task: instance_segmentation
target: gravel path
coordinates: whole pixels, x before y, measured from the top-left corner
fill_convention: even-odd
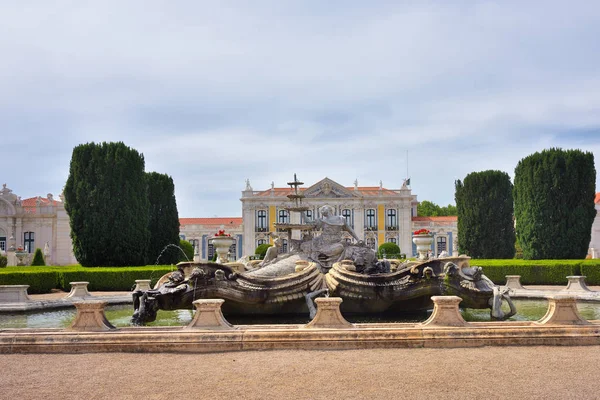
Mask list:
[[[600,399],[598,383],[600,376],[600,346],[586,347],[493,347],[464,349],[390,349],[335,351],[264,351],[203,354],[134,354],[124,353],[71,355],[67,354],[0,355],[0,399],[268,399],[506,399]]]

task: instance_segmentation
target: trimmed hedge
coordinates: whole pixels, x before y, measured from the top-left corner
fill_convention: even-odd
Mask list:
[[[132,291],[136,279],[151,279],[152,286],[165,274],[172,271],[174,267],[170,265],[164,266],[124,267],[101,267],[87,268],[79,266],[27,267],[8,267],[0,271],[0,285],[29,285],[28,294],[49,293],[53,288],[70,292],[70,282],[83,281],[89,282],[88,291]]]
[[[586,284],[593,285],[600,285],[600,260],[525,260],[515,259],[501,260],[473,259],[469,262],[471,266],[479,266],[483,268],[483,273],[496,284],[506,284],[506,275],[521,275],[521,284],[528,285],[566,285],[567,281],[566,277],[574,275],[586,275]]]

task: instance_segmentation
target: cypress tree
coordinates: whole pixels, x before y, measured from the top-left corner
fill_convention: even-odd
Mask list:
[[[150,237],[148,252],[148,262],[152,263],[157,262],[165,264],[174,264],[178,262],[180,258],[180,250],[174,247],[164,248],[170,244],[179,246],[180,242],[179,233],[179,220],[174,189],[174,184],[172,179],[169,175],[152,172],[146,174],[148,185],[148,194],[150,206],[150,219],[149,223]]]
[[[32,266],[44,266],[46,265],[42,251],[40,248],[36,248],[33,259],[31,265]]]
[[[596,174],[593,153],[577,150],[565,150],[552,148],[531,155],[521,160],[515,170],[515,184],[514,197],[516,224],[516,233],[523,252],[523,259],[581,259],[586,256],[591,237],[591,228],[596,213],[594,203]]]
[[[460,253],[465,253],[474,258],[491,258],[502,259],[513,258],[515,253],[515,234],[513,222],[513,200],[512,196],[513,186],[507,173],[500,171],[488,170],[481,172],[474,172],[466,176],[463,183],[458,179],[455,184],[455,196],[458,218],[458,241]]]
[[[70,218],[71,235],[75,257],[82,266],[112,266],[145,265],[149,240],[149,205],[143,155],[121,142],[103,144],[88,143],[74,147],[69,174],[64,190],[65,208]]]

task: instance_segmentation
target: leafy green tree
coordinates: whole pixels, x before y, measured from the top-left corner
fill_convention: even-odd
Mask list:
[[[177,250],[177,251],[179,255],[179,259],[177,259],[181,262],[186,261],[193,261],[194,255],[194,250],[193,246],[189,241],[181,239],[179,242],[179,246],[183,252],[183,254],[181,251]]]
[[[46,265],[42,251],[40,248],[36,248],[33,259],[31,265],[34,266],[44,266]]]
[[[177,263],[180,259],[181,254],[180,250],[173,246],[169,248],[165,249],[165,247],[171,244],[176,246],[180,244],[179,231],[179,220],[176,201],[174,191],[174,184],[172,178],[165,174],[161,174],[154,172],[146,173],[148,185],[148,195],[150,206],[150,215],[149,226],[150,236],[148,252],[148,262],[158,262],[164,264],[170,264]]]
[[[441,207],[435,203],[431,202],[427,200],[422,200],[417,207],[417,214],[420,216],[457,216],[457,211],[456,206],[450,204],[444,207]]]
[[[512,196],[513,186],[507,173],[500,171],[489,170],[481,172],[473,172],[466,176],[463,183],[458,179],[455,184],[455,197],[458,215],[458,233],[459,253],[465,253],[474,258],[491,258],[502,259],[513,258],[515,253],[515,235],[513,221],[513,203]]]
[[[521,160],[515,170],[515,180],[514,201],[516,224],[516,233],[525,259],[581,259],[586,256],[591,236],[591,227],[596,214],[594,203],[596,173],[593,154],[579,150],[566,150],[551,148],[531,155]]]
[[[394,243],[386,242],[381,244],[378,248],[378,257],[382,257],[384,256],[387,258],[400,258],[400,255],[401,251],[398,245]]]
[[[265,256],[268,248],[272,246],[272,244],[265,243],[258,246],[255,250],[255,255],[259,257],[257,258],[264,259]]]
[[[68,178],[64,190],[65,208],[70,218],[71,235],[75,257],[82,266],[114,266],[145,265],[149,241],[149,205],[143,155],[120,142],[106,143],[101,144],[89,143],[76,146],[73,151]]]

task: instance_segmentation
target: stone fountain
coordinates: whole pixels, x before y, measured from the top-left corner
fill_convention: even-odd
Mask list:
[[[178,270],[164,276],[152,290],[135,290],[132,323],[143,324],[154,320],[158,309],[193,309],[193,302],[199,299],[224,299],[223,312],[234,314],[307,314],[314,316],[316,298],[330,295],[342,298],[341,311],[348,313],[405,313],[434,308],[431,296],[450,295],[461,297],[461,306],[471,308],[490,308],[492,318],[505,319],[516,313],[506,290],[501,289],[482,274],[481,268],[469,266],[469,257],[452,257],[402,262],[398,260],[379,260],[374,250],[364,244],[342,216],[335,215],[333,208],[327,205],[320,208],[320,218],[312,219],[305,214],[308,209],[303,203],[304,196],[297,190],[300,183],[294,174],[294,181],[290,182],[289,211],[301,215],[300,224],[275,224],[277,231],[287,231],[290,239],[290,252],[278,255],[277,247],[278,233],[271,231],[275,244],[264,260],[245,263],[210,263],[186,262],[178,264]],[[511,311],[505,314],[501,308],[502,300],[510,302]],[[351,244],[341,239],[345,231],[355,239]],[[298,234],[299,239],[292,239],[294,231]]]

